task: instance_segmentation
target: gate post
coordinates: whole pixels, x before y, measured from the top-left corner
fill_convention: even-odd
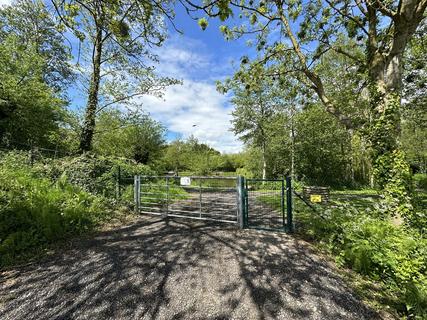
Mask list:
[[[169,178],[167,175],[166,180],[166,211],[165,216],[167,217],[169,213]]]
[[[293,219],[292,200],[292,188],[291,177],[287,175],[286,180],[286,195],[287,207],[286,205],[287,213],[287,217],[286,222],[287,228],[287,232],[293,232]]]
[[[237,184],[238,204],[238,217],[239,227],[242,229],[246,227],[246,216],[245,209],[246,211],[245,200],[245,180],[243,176],[238,176],[237,179]]]
[[[140,177],[139,175],[135,175],[134,178],[134,193],[135,211],[138,212],[139,212],[140,204],[140,198],[141,194],[140,185]]]

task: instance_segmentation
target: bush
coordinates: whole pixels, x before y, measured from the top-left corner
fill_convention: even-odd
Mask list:
[[[248,178],[250,179],[255,177],[255,175],[251,171],[246,168],[237,168],[236,173],[237,176],[245,176],[243,177]]]
[[[106,217],[108,211],[102,198],[91,194],[76,186],[72,185],[62,178],[55,182],[39,176],[40,172],[22,163],[19,154],[11,153],[0,160],[0,265],[10,264],[19,256],[25,253],[30,249],[43,245],[74,234],[78,234],[91,229],[100,221]]]
[[[421,189],[422,190],[427,191],[427,174],[414,174],[413,176],[413,180],[417,189]]]
[[[414,231],[401,228],[394,225],[387,221],[383,221],[363,216],[344,225],[339,248],[340,254],[346,264],[362,274],[366,274],[376,280],[382,280],[394,291],[399,292],[401,302],[405,304],[406,312],[427,316],[427,296],[425,290],[426,286],[427,256],[426,246],[427,242]]]
[[[91,193],[105,196],[110,198],[115,196],[117,183],[117,177],[120,167],[120,174],[123,179],[124,185],[133,183],[133,177],[135,174],[148,175],[153,175],[155,174],[148,166],[117,158],[98,156],[90,153],[86,153],[77,157],[60,159],[55,161],[48,165],[40,165],[38,170],[42,171],[53,180],[63,177],[70,183],[81,187],[86,191]]]
[[[374,280],[383,282],[390,291],[399,299],[401,311],[408,315],[423,318],[427,317],[427,240],[417,230],[406,227],[394,225],[390,222],[378,218],[379,214],[374,212],[360,211],[349,206],[323,211],[322,218],[314,214],[301,215],[306,232],[313,238],[325,244],[327,249],[336,256],[338,263],[347,266],[360,273],[365,275]]]

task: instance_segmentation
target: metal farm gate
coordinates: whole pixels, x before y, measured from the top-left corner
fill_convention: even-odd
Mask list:
[[[180,217],[205,220],[213,220],[223,222],[238,223],[238,192],[236,183],[237,177],[189,177],[167,176],[135,176],[135,192],[137,208],[142,213],[175,217]]]
[[[224,222],[237,224],[242,228],[251,228],[292,232],[292,203],[291,182],[290,178],[284,179],[246,179],[242,177],[202,177],[194,176],[190,177],[168,176],[134,176],[134,189],[135,207],[140,213],[172,217],[177,217]]]

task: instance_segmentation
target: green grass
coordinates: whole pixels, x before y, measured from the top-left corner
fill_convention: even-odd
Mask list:
[[[376,194],[331,194],[330,197],[329,205],[341,206],[348,205],[354,206],[362,209],[373,208],[378,202],[379,196]]]
[[[355,190],[349,189],[345,189],[347,190],[331,190],[330,194],[337,195],[341,194],[344,195],[368,195],[366,196],[373,195],[377,195],[378,193],[378,191],[374,189],[359,189]]]
[[[167,193],[166,187],[157,183],[153,183],[143,187],[145,188],[141,190],[141,201],[143,202],[155,204],[161,204],[166,203],[167,199],[170,201],[183,200],[188,199],[189,195],[182,187],[174,185],[169,185],[169,190]],[[133,185],[130,185],[125,188],[122,197],[123,200],[129,203],[133,203],[134,199],[134,189]]]
[[[281,216],[281,198],[280,194],[279,194],[275,196],[265,195],[256,195],[256,199],[267,205],[268,205],[274,209],[276,209]]]
[[[373,208],[378,201],[379,195],[377,191],[372,189],[361,189],[359,190],[332,190],[330,193],[330,205],[338,206],[351,205],[363,209],[369,208]]]

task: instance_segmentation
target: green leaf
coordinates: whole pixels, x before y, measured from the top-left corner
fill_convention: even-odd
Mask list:
[[[204,30],[208,27],[208,23],[207,19],[203,17],[204,18],[200,18],[198,21],[198,23],[202,30]]]

